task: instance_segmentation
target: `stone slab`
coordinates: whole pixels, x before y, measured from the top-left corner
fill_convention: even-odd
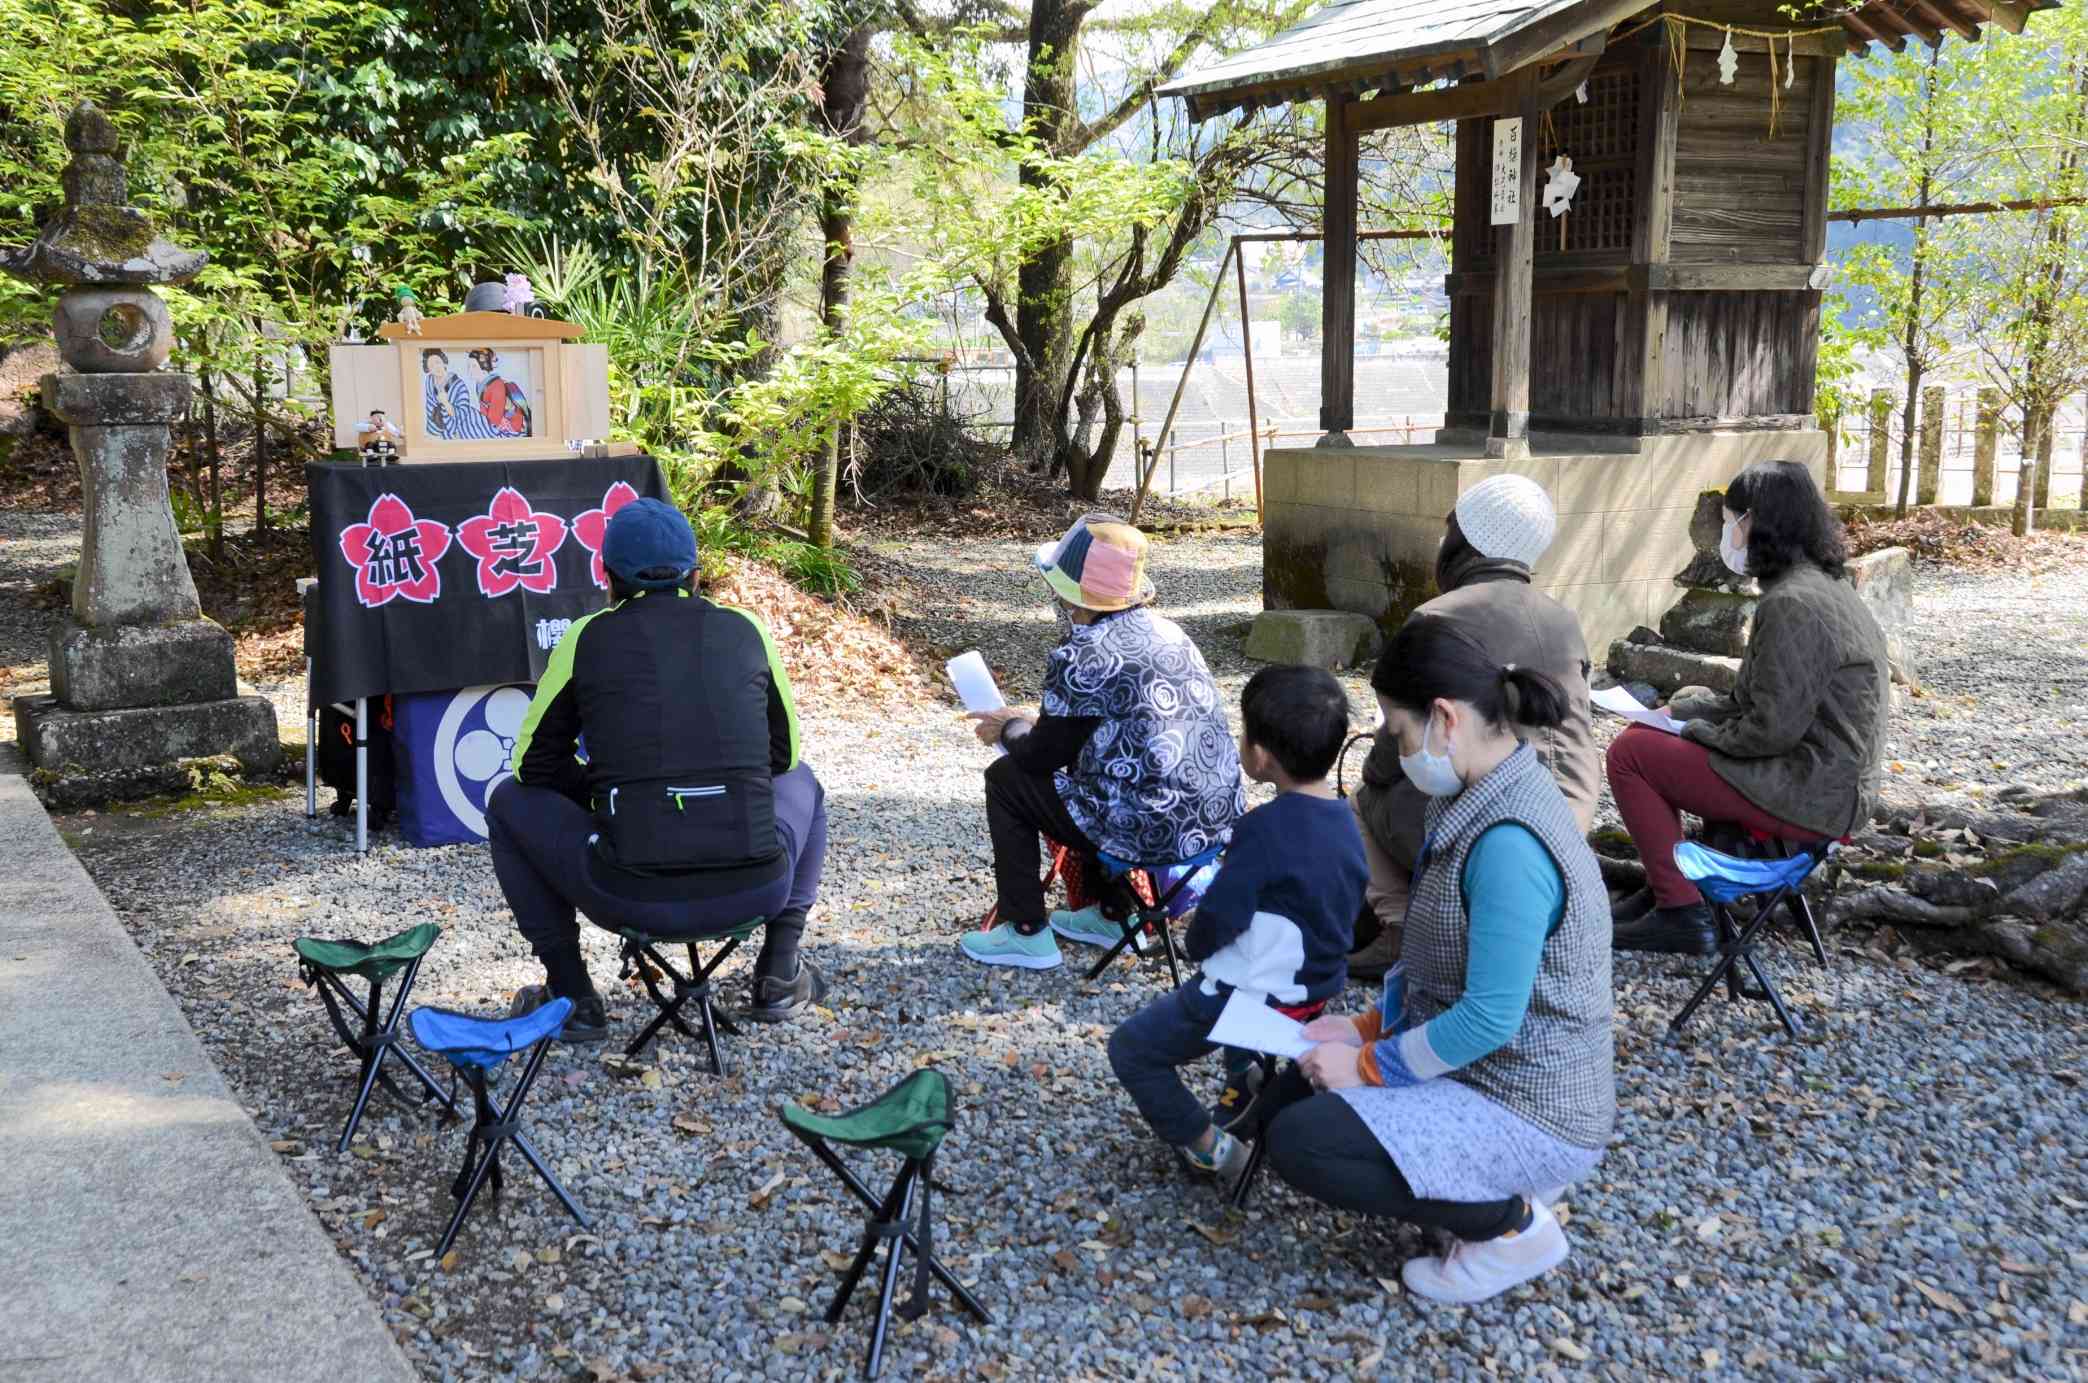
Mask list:
[[[91,711],[67,710],[52,695],[16,697],[13,702],[18,737],[33,765],[60,775],[72,767],[91,773],[147,769],[176,760],[231,755],[249,774],[266,774],[278,768],[282,753],[273,708],[264,697],[248,696],[174,706]]]
[[[1332,670],[1353,667],[1376,656],[1381,637],[1377,624],[1368,616],[1341,610],[1267,610],[1256,617],[1245,646],[1246,656],[1260,662],[1309,665]]]
[[[2,1375],[11,1380],[257,1381],[410,1383],[416,1376],[369,1299],[209,1060],[193,1031],[28,789],[0,760],[0,1018],[0,1314],[9,1329]]]
[[[185,415],[194,389],[188,376],[177,373],[126,373],[78,374],[69,372],[48,374],[42,381],[44,407],[63,421],[77,427],[157,426],[163,428]]]
[[[1752,629],[1752,620],[1759,600],[1752,595],[1692,588],[1660,618],[1659,631],[1666,643],[1694,652],[1737,658],[1745,653]]]
[[[1896,547],[1878,550],[1849,561],[1849,578],[1884,632],[1893,680],[1918,692],[1921,683],[1907,647],[1906,632],[1912,622],[1914,577],[1911,553],[1906,548]]]
[[[1619,640],[1611,646],[1607,669],[1620,682],[1644,682],[1656,688],[1665,697],[1685,686],[1698,686],[1721,692],[1731,691],[1736,682],[1741,662],[1739,658],[1704,654],[1666,646]]]
[[[52,692],[65,708],[82,711],[174,705],[225,700],[239,695],[232,637],[218,624],[205,618],[159,625],[120,625],[91,630],[69,619],[60,623],[52,633],[50,665]]]

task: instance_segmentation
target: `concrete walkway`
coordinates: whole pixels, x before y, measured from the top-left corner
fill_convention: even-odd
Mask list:
[[[12,743],[0,743],[0,1324],[0,1380],[413,1380],[416,1376],[370,1302],[207,1057],[191,1028],[32,794]]]

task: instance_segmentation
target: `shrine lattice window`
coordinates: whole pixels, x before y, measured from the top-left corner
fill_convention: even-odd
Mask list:
[[[1629,69],[1597,74],[1587,81],[1587,102],[1570,98],[1551,111],[1548,123],[1541,121],[1539,188],[1546,168],[1562,153],[1573,160],[1573,171],[1583,179],[1566,214],[1564,252],[1629,251],[1633,240],[1636,148],[1639,113],[1639,74]],[[1560,252],[1559,228],[1553,223],[1539,226],[1537,252]]]

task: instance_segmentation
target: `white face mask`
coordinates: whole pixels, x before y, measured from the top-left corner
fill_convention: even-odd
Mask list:
[[[1418,790],[1431,797],[1449,797],[1461,792],[1465,785],[1453,766],[1450,756],[1453,747],[1446,730],[1443,753],[1437,755],[1428,749],[1428,738],[1434,722],[1432,717],[1425,723],[1420,749],[1415,755],[1401,755],[1399,762],[1403,773]]]
[[[1737,532],[1741,519],[1729,511],[1725,517],[1720,543],[1720,557],[1725,566],[1736,575],[1745,577],[1749,574],[1747,548],[1737,540]]]

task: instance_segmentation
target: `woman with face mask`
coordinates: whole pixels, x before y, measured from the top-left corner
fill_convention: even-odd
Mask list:
[[[1447,1233],[1458,1242],[1445,1256],[1412,1259],[1402,1270],[1408,1289],[1436,1301],[1482,1301],[1555,1267],[1568,1255],[1566,1236],[1548,1206],[1599,1161],[1615,1123],[1608,897],[1599,868],[1563,792],[1518,727],[1557,728],[1568,714],[1568,694],[1551,676],[1495,660],[1471,633],[1438,614],[1410,617],[1380,659],[1372,678],[1385,724],[1379,735],[1397,739],[1401,769],[1429,801],[1399,963],[1387,973],[1379,1005],[1359,1017],[1323,1016],[1304,1030],[1316,1045],[1297,1066],[1303,1082],[1267,1131],[1270,1166],[1295,1189],[1343,1210],[1398,1218]]]
[[[1726,490],[1720,553],[1730,571],[1758,582],[1762,590],[1733,692],[1720,694],[1687,687],[1672,698],[1668,709],[1684,726],[1680,737],[1634,724],[1616,738],[1606,756],[1612,795],[1647,869],[1649,906],[1621,914],[1614,938],[1617,949],[1708,955],[1717,947],[1713,920],[1700,895],[1673,863],[1683,813],[1803,844],[1845,836],[1867,821],[1877,799],[1889,711],[1889,666],[1884,634],[1848,579],[1843,531],[1805,467],[1785,460],[1750,464]]]

